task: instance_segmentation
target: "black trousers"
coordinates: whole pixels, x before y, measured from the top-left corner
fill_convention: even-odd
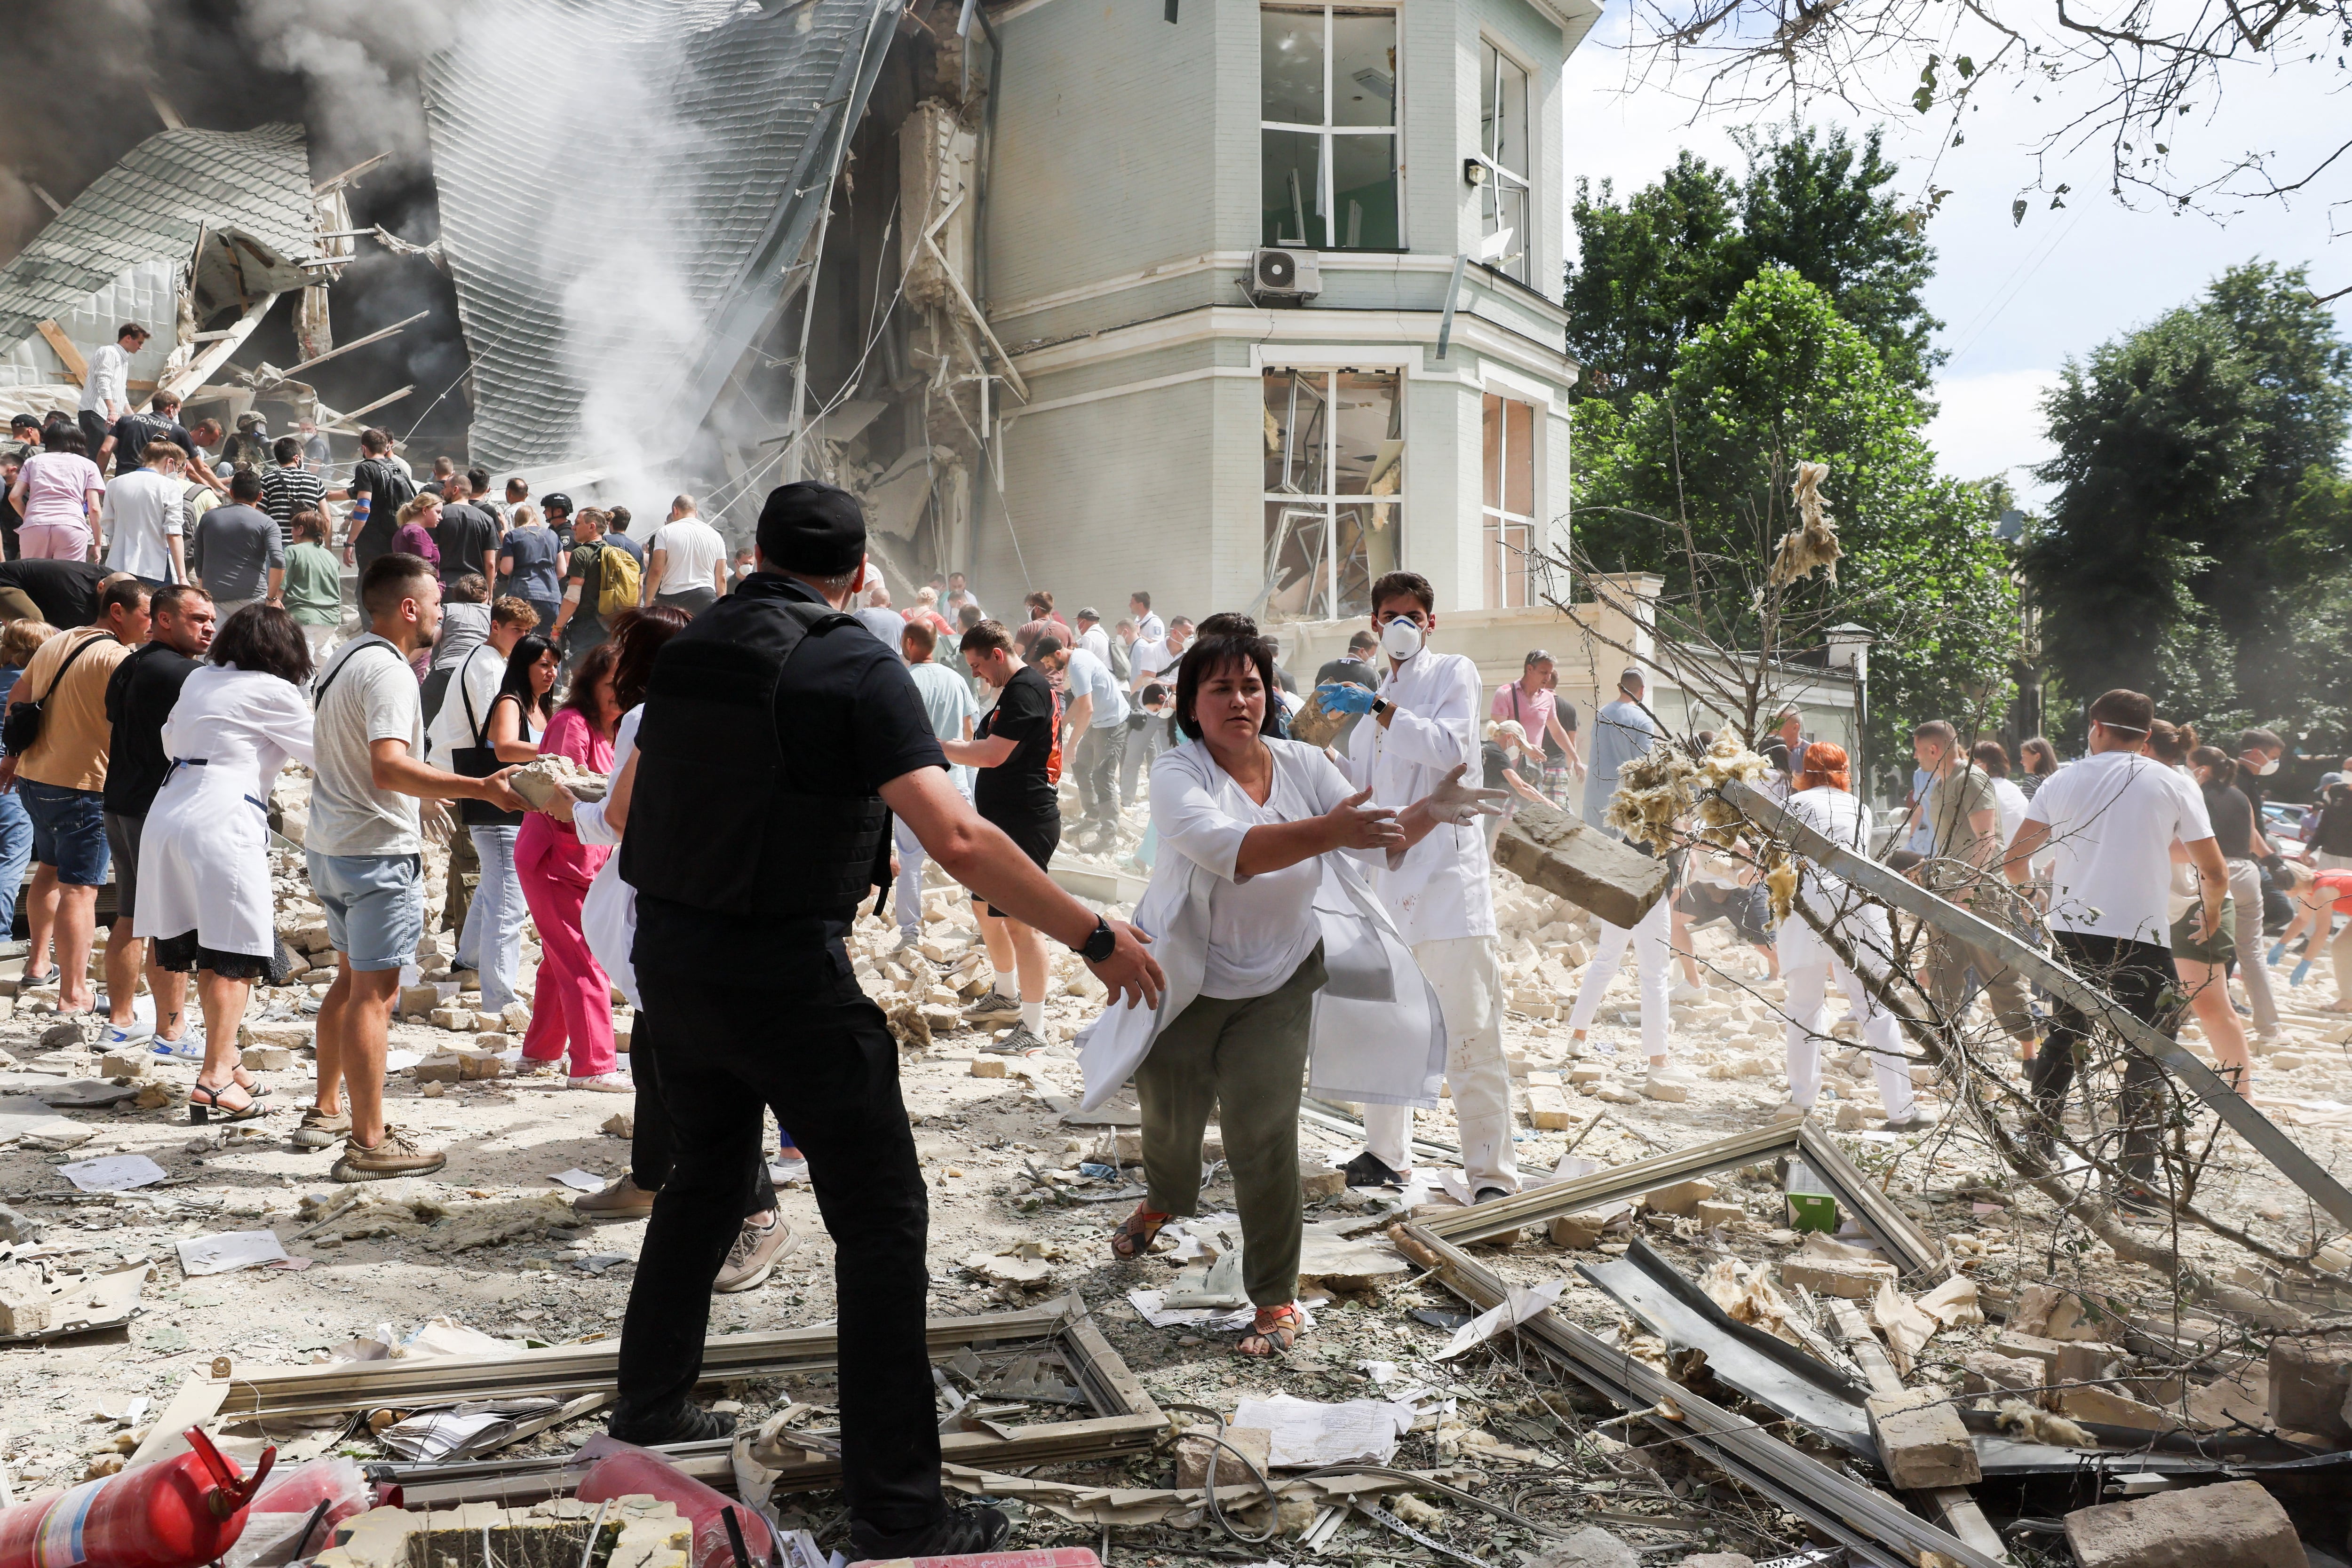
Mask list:
[[[631,1178],[640,1190],[657,1194],[669,1181],[676,1167],[677,1143],[676,1129],[662,1098],[658,1026],[652,1013],[641,1009],[635,1017],[630,1037],[629,1067],[636,1086],[631,1154]],[[776,1199],[764,1144],[754,1151],[753,1206],[744,1210],[747,1216],[776,1208]]]
[[[814,1192],[835,1249],[844,1484],[853,1518],[887,1533],[927,1527],[943,1516],[935,1393],[926,1340],[928,1202],[898,1078],[897,1048],[881,1011],[858,988],[840,939],[799,942],[770,956],[758,987],[720,985],[679,967],[645,962],[646,932],[640,927],[638,969],[646,1012],[656,1019],[658,1095],[675,1131],[675,1166],[656,1199],[624,1322],[615,1426],[659,1420],[683,1405],[698,1378],[712,1283],[754,1197],[753,1164],[763,1164],[761,1105],[772,1108],[808,1158]]]
[[[2177,991],[2176,972],[2169,948],[2151,943],[2060,930],[2053,933],[2060,957],[2085,978],[2105,989],[2129,1014],[2168,1034],[2178,1025],[2179,1009],[2163,1003],[2168,990]],[[2152,1180],[2163,1115],[2162,1067],[2151,1058],[2126,1044],[2121,1092],[2116,1112],[2124,1131],[2122,1167],[2143,1184]],[[2085,1049],[2095,1024],[2072,1004],[2059,998],[2055,1003],[2051,1029],[2029,1071],[2029,1087],[2044,1115],[2055,1124],[2077,1068],[2077,1054]]]
[[[81,411],[78,413],[78,423],[88,447],[87,455],[89,461],[105,468],[111,465],[101,462],[100,448],[112,431],[112,425],[103,413],[96,411]]]

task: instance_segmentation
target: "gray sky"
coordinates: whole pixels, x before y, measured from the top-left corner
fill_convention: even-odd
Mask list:
[[[2025,495],[2041,497],[2021,466],[2047,455],[2037,398],[2064,361],[2194,296],[2226,266],[2254,256],[2309,264],[2319,293],[2352,285],[2352,204],[2331,214],[2327,198],[2352,196],[2352,174],[2294,202],[2215,197],[2212,214],[2168,213],[2144,197],[2135,210],[2108,194],[2105,150],[2095,146],[2045,162],[2045,184],[2072,183],[2064,209],[2050,211],[2048,194],[2034,195],[2021,225],[2011,225],[2011,204],[2035,174],[2034,144],[2084,93],[2076,87],[2026,89],[1990,78],[1965,119],[1965,144],[1944,152],[1933,183],[1950,191],[1928,228],[1938,259],[1926,301],[1945,325],[1937,343],[1950,354],[1937,384],[1942,412],[1928,432],[1948,473],[1974,479],[2005,469]],[[1737,172],[1745,163],[1729,133],[1748,117],[1694,116],[1692,103],[1654,81],[1628,93],[1624,8],[1612,5],[1567,68],[1568,179],[1614,177],[1621,196],[1654,180],[1685,146]],[[2281,168],[2326,155],[2341,141],[2347,106],[2294,78],[2245,70],[2231,78],[2212,120],[2191,115],[2192,134],[2175,136],[2176,153],[2224,160],[2250,148],[2276,155]],[[1942,107],[1922,117],[1905,101],[1916,78],[1887,82],[1883,95],[1895,109],[1870,114],[1828,99],[1811,106],[1814,123],[1884,124],[1906,198],[1919,194],[1949,120]],[[2334,306],[2342,323],[2350,298]]]

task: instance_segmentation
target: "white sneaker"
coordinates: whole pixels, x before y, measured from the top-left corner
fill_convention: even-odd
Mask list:
[[[1669,992],[1669,1004],[1693,1002],[1704,999],[1706,993],[1703,988],[1692,984],[1685,979],[1675,983]]]
[[[568,1085],[571,1089],[610,1093],[635,1093],[634,1079],[628,1072],[614,1071],[604,1073],[585,1076],[572,1076],[568,1079]]]
[[[200,1028],[191,1025],[185,1034],[178,1040],[167,1040],[158,1037],[151,1039],[151,1049],[153,1054],[181,1060],[202,1061],[205,1053],[205,1037]]]
[[[779,1158],[769,1163],[768,1168],[772,1185],[780,1187],[809,1185],[809,1167],[806,1159],[785,1160]]]
[[[108,1023],[102,1028],[93,1045],[94,1050],[108,1051],[134,1048],[155,1038],[153,1027],[135,1021],[124,1027]]]

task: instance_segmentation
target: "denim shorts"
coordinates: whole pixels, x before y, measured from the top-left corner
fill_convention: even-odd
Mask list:
[[[101,791],[77,789],[20,779],[16,787],[34,828],[33,856],[35,862],[54,867],[61,885],[99,887],[108,881],[110,860]]]
[[[395,970],[413,961],[425,927],[421,859],[418,855],[334,856],[308,852],[305,856],[312,889],[324,909],[331,949],[348,957],[350,968],[362,971]]]

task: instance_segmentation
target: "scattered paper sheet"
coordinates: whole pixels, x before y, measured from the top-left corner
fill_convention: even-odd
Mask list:
[[[56,1168],[79,1190],[94,1193],[115,1192],[130,1190],[166,1179],[168,1171],[143,1154],[103,1157],[62,1165]]]
[[[1217,1331],[1244,1327],[1254,1321],[1255,1309],[1245,1305],[1235,1312],[1204,1308],[1171,1309],[1165,1306],[1166,1291],[1130,1291],[1127,1300],[1152,1328],[1202,1326]],[[1295,1302],[1309,1329],[1315,1322],[1311,1308],[1328,1302],[1328,1295],[1306,1294]]]
[[[276,1235],[268,1229],[219,1234],[180,1240],[176,1246],[184,1274],[191,1278],[226,1272],[280,1260],[289,1257]]]
[[[1504,1301],[1463,1325],[1435,1359],[1450,1359],[1510,1328],[1515,1328],[1548,1308],[1556,1301],[1568,1281],[1557,1279],[1531,1287],[1512,1287]]]
[[[1267,1429],[1271,1436],[1269,1465],[1276,1468],[1318,1467],[1353,1462],[1385,1464],[1393,1457],[1400,1437],[1411,1427],[1417,1415],[1412,1405],[1363,1399],[1330,1405],[1278,1395],[1264,1400],[1243,1399],[1236,1406],[1232,1423],[1234,1427]]]
[[[410,1461],[435,1461],[467,1458],[495,1446],[512,1434],[518,1425],[557,1409],[562,1402],[550,1396],[527,1396],[457,1406],[450,1408],[421,1412],[383,1430],[380,1438],[386,1448]]]
[[[424,1059],[423,1054],[412,1050],[394,1049],[387,1051],[386,1060],[386,1071],[388,1076],[399,1074],[414,1067]]]
[[[29,1138],[58,1147],[69,1147],[87,1141],[95,1134],[92,1128],[58,1114],[41,1100],[24,1096],[0,1097],[0,1145]]]
[[[575,1167],[551,1176],[549,1179],[583,1192],[600,1192],[607,1184],[605,1178]]]

